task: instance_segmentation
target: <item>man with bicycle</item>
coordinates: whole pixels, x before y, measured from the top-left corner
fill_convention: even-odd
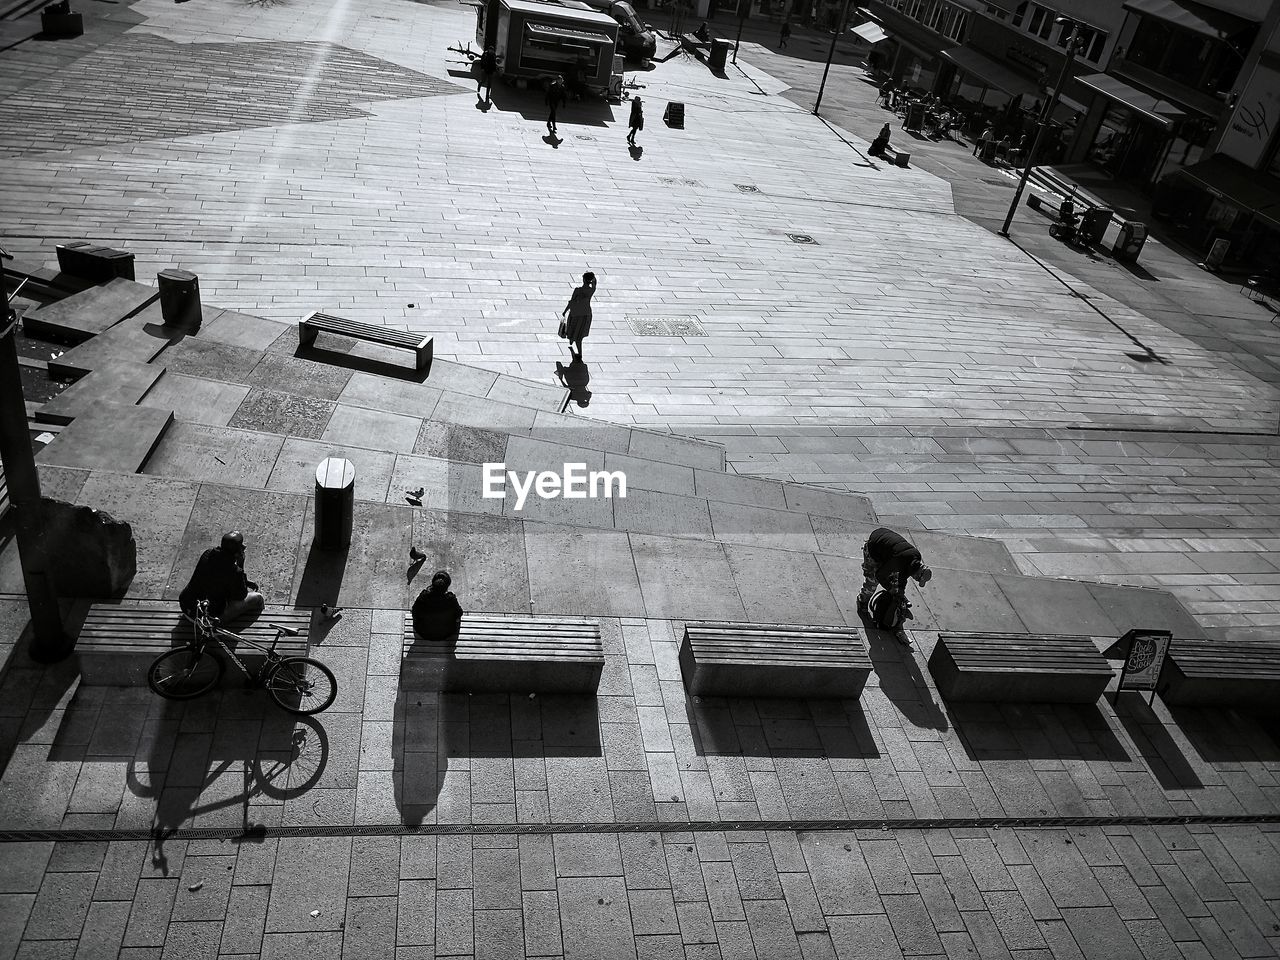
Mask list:
[[[223,535],[219,546],[204,551],[189,582],[179,596],[180,607],[187,616],[194,619],[198,602],[208,600],[208,611],[211,616],[225,622],[260,613],[265,605],[264,597],[258,591],[257,584],[247,578],[244,569],[245,550],[243,535],[238,531],[232,531]]]

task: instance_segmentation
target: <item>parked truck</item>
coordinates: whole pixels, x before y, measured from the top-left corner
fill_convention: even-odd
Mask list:
[[[656,51],[657,36],[655,31],[640,20],[632,4],[623,0],[581,0],[586,4],[612,16],[619,26],[618,37],[618,44],[625,56],[630,59],[644,61],[651,59]]]
[[[556,75],[565,76],[571,92],[578,90],[607,96],[610,88],[619,28],[614,18],[577,0],[485,0],[477,9],[476,43],[482,48],[494,46],[500,76],[516,81],[520,85],[543,82]]]

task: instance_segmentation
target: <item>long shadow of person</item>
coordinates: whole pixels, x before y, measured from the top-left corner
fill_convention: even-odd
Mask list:
[[[628,147],[629,154],[634,161],[638,161],[642,158],[644,151],[644,147],[633,144]]]
[[[556,376],[569,392],[561,409],[562,413],[572,401],[582,408],[588,407],[592,394],[586,387],[590,381],[590,369],[580,355],[571,352],[571,363],[567,366],[560,362],[556,363]]]

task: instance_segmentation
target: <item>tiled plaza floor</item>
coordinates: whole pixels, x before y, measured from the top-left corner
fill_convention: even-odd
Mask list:
[[[1173,618],[1182,637],[1199,629],[1161,593],[1014,576],[1065,577],[1171,589],[1213,634],[1262,634],[1277,624],[1275,333],[1224,284],[1150,246],[1161,292],[1098,261],[1075,271],[1019,217],[1024,249],[993,238],[986,222],[1006,190],[959,145],[918,144],[909,170],[868,162],[862,150],[882,118],[859,69],[837,65],[821,122],[805,104],[820,65],[754,37],[723,80],[683,57],[636,76],[648,106],[642,153],[626,151],[618,106],[570,105],[558,147],[546,142],[538,97],[503,88],[482,112],[451,47],[472,34],[470,8],[441,3],[145,1],[89,11],[83,39],[20,43],[0,54],[5,243],[26,262],[49,263],[54,242],[87,237],[135,252],[140,282],[175,264],[198,272],[208,314],[202,336],[153,345],[166,372],[142,403],[177,416],[140,475],[75,464],[59,439],[40,470],[46,492],[106,507],[134,525],[140,558],[130,597],[171,601],[193,559],[232,515],[250,534],[253,567],[278,603],[346,602],[345,618],[313,633],[314,652],[339,674],[340,700],[316,720],[299,724],[237,687],[187,705],[158,701],[144,689],[82,686],[75,661],[39,668],[22,656],[23,600],[0,598],[0,957],[790,957],[1253,958],[1280,952],[1280,752],[1273,733],[1232,710],[1177,710],[1129,694],[1088,707],[944,704],[925,666],[939,628],[1096,629],[1101,643],[1142,614]],[[870,631],[873,677],[859,701],[728,700],[688,696],[675,657],[683,619],[705,616],[853,624],[859,538],[873,520],[916,525],[945,575],[920,597],[913,649]],[[601,620],[607,662],[598,698],[438,694],[399,678],[407,543],[426,544],[472,610],[588,614]],[[485,515],[467,484],[489,455],[533,464],[568,447],[645,477],[628,505],[512,519],[509,503]],[[437,365],[422,386],[296,358],[287,325],[315,308],[434,334]],[[588,353],[595,422],[556,415],[554,325],[573,281],[587,267],[602,276]],[[357,540],[340,564],[310,553],[309,467],[334,450],[359,460]],[[684,132],[660,123],[668,99],[687,102]],[[410,512],[399,492],[433,480],[425,508]],[[675,430],[725,445],[692,444],[616,424]],[[734,473],[871,494],[870,502]],[[16,590],[12,547],[0,562],[0,583]],[[655,321],[676,319],[678,336],[654,336]],[[1167,363],[1135,362],[1143,344]]]

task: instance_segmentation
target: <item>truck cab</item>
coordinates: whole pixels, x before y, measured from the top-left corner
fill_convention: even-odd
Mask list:
[[[656,52],[656,33],[640,20],[633,6],[625,0],[582,0],[588,5],[612,16],[618,25],[618,46],[628,58],[639,60],[649,60]]]

